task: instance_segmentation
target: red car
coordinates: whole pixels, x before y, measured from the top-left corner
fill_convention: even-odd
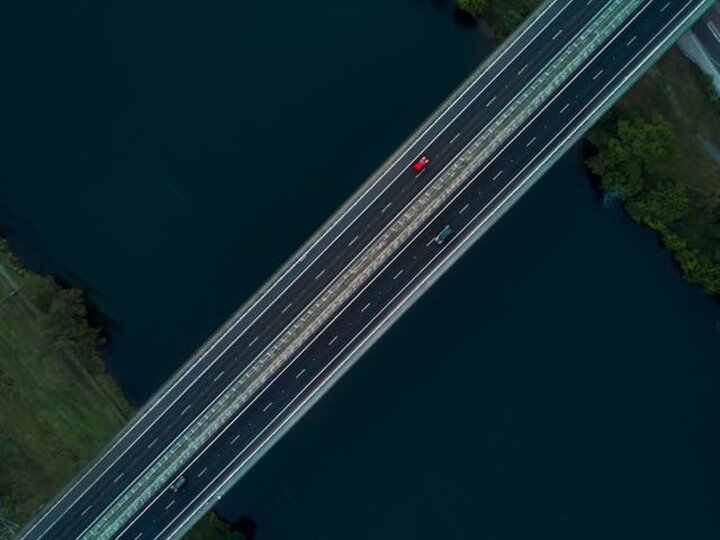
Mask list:
[[[413,170],[417,173],[421,172],[428,164],[430,159],[426,156],[422,156],[415,162],[413,166]]]

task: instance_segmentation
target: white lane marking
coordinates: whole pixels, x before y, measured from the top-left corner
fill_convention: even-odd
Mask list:
[[[225,373],[223,369],[214,379],[214,382],[217,382],[224,374]]]
[[[537,137],[533,137],[526,145],[526,147],[529,147],[536,141]]]
[[[368,309],[370,307],[371,303],[369,302],[361,309],[361,313],[362,313]]]
[[[668,1],[660,10],[660,12],[664,12],[670,5],[670,1]]]
[[[283,314],[292,306],[292,302],[291,302],[283,308],[281,312]]]
[[[328,342],[328,345],[332,345],[338,338],[340,336],[336,335]]]
[[[458,214],[462,214],[469,206],[469,203],[467,203],[459,210]]]
[[[492,180],[494,181],[501,177],[504,173],[504,170],[501,170],[493,176]]]
[[[383,213],[392,206],[392,201],[390,201],[382,208],[381,213]]]
[[[191,408],[192,404],[189,404],[182,410],[180,414],[181,416],[183,415]]]
[[[271,401],[263,408],[262,412],[265,412],[272,406],[273,402]]]
[[[563,33],[563,29],[561,28],[552,38],[553,42],[555,40]]]
[[[248,344],[248,348],[252,347],[258,340],[259,338],[259,336],[257,336]]]
[[[78,478],[28,530],[28,534],[47,518],[50,512],[69,495],[71,491],[95,469],[106,455],[131,433],[148,414],[159,405],[165,405],[165,409],[159,413],[151,423],[111,463],[106,470],[116,463],[189,389],[224,353],[219,355],[195,377],[191,384],[186,386],[179,395],[166,406],[162,400],[186,377],[199,367],[202,360],[285,278],[328,233],[384,179],[388,172],[398,165],[422,140],[433,127],[446,117],[451,110],[481,81],[486,74],[512,50],[512,43],[485,66],[481,66],[482,72],[477,73],[475,79],[458,95],[446,107],[408,146],[365,190],[307,249],[301,258],[293,262],[244,312],[231,326],[214,341],[206,351],[191,364],[179,368],[184,370],[169,387],[160,389],[157,396],[151,397],[150,405],[146,410],[142,410],[126,431],[120,434],[109,449]],[[570,1],[559,9],[508,62],[504,62],[496,75],[461,109],[425,147],[429,146],[482,94],[532,44],[543,35],[546,29],[573,3]],[[263,310],[248,325],[230,344],[231,347],[318,259],[374,203],[404,172],[403,169],[373,200],[368,203],[359,215],[355,217],[311,263]],[[560,0],[549,0],[540,10],[528,25],[519,32],[513,43],[518,43],[520,39],[542,21],[543,16]],[[100,480],[101,474],[54,520],[46,530],[50,530],[59,519],[90,489]]]
[[[570,104],[571,103],[566,103],[562,108],[559,113],[562,114],[569,108]]]
[[[601,69],[593,76],[593,81],[597,80],[603,73],[604,71],[605,70]]]
[[[137,534],[133,539],[134,540],[138,540],[142,537],[143,533],[144,532],[141,532]]]
[[[176,500],[173,500],[165,506],[165,510],[167,511],[168,510],[174,505],[175,501]]]
[[[203,470],[198,473],[197,477],[199,478],[207,471],[207,467],[206,466]]]
[[[521,75],[529,66],[530,65],[526,64],[517,72],[517,75]]]
[[[326,269],[323,269],[320,273],[316,275],[315,280],[318,280],[326,271]]]
[[[496,100],[497,98],[497,96],[493,96],[486,104],[485,107],[487,108],[491,106]]]
[[[451,145],[460,137],[461,133],[458,133],[450,140],[449,145]]]
[[[357,235],[348,243],[348,247],[352,246],[358,239],[360,237]]]
[[[239,434],[237,435],[231,440],[230,445],[232,445],[239,439],[240,435]]]
[[[399,278],[401,274],[402,276],[403,270],[404,269],[400,269],[395,275],[393,278],[393,280],[397,280],[398,276]]]
[[[89,505],[82,511],[81,516],[82,516],[86,515],[88,511],[92,508],[92,505]]]
[[[635,35],[627,42],[626,46],[631,46],[637,39],[637,35]]]
[[[117,483],[124,475],[124,472],[122,472],[118,475],[117,475],[113,482],[113,483]]]
[[[148,449],[155,445],[155,444],[158,440],[158,437],[155,437],[147,446]]]
[[[307,370],[304,368],[299,372],[298,373],[295,378],[297,379]]]
[[[328,233],[384,179],[388,172],[398,165],[422,140],[433,127],[444,118],[466,94],[472,90],[490,70],[494,66],[502,60],[512,48],[512,43],[485,66],[481,66],[482,72],[478,72],[475,79],[454,99],[445,108],[424,130],[416,135],[414,140],[371,184],[366,187],[364,191],[306,250],[302,257],[293,262],[282,275],[278,276],[258,298],[192,364],[183,366],[179,369],[184,371],[166,388],[162,388],[149,399],[150,406],[145,410],[141,410],[126,431],[120,434],[108,450],[83,473],[30,527],[25,533],[28,534],[44,521],[50,514],[71,492],[81,482],[101,463],[103,458],[114,449],[159,405],[164,405],[163,400],[185,377],[189,376],[207,355],[272,291],[307,255]],[[440,133],[424,147],[430,146],[505,70],[536,40],[540,38],[544,32],[572,2],[571,1],[560,9],[508,62],[504,62],[498,73],[477,93],[475,97],[452,118],[447,123]],[[174,404],[222,355],[221,353],[174,399],[130,444],[105,470],[113,466]],[[560,0],[549,0],[530,23],[519,32],[513,43],[517,42],[540,22],[544,15]],[[284,294],[327,249],[326,248],[265,308],[231,344],[235,343],[254,322]],[[50,524],[37,540],[44,536],[65,513],[76,504],[81,497],[99,481],[101,474]],[[376,198],[366,204],[366,208],[344,229],[336,236],[331,245],[385,192],[387,186]],[[404,168],[388,186],[393,184],[404,172]]]

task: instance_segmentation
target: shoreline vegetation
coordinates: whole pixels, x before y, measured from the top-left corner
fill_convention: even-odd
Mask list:
[[[61,287],[52,277],[30,272],[11,254],[6,240],[0,239],[0,464],[0,540],[9,539],[67,484],[125,424],[135,411],[106,369],[97,347],[103,342],[99,329],[88,325],[86,305],[81,290]],[[243,536],[212,513],[196,525],[186,536],[191,540],[243,540]]]
[[[663,246],[671,253],[685,280],[698,285],[707,293],[716,297],[720,292],[720,98],[713,88],[711,81],[674,46],[635,84],[586,136],[595,151],[586,163],[607,201],[618,201],[631,219],[654,230]],[[460,11],[485,21],[499,38],[507,36],[540,4],[542,0],[456,0]]]

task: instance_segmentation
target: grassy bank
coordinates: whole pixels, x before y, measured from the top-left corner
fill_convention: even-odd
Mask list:
[[[0,242],[0,538],[11,538],[15,525],[22,526],[71,479],[122,427],[134,411],[112,378],[106,373],[97,349],[100,332],[87,324],[85,303],[79,290],[61,288],[52,278],[28,271],[12,257],[5,242]],[[189,536],[192,540],[242,539],[239,533],[233,533],[227,525],[212,516],[201,522]]]

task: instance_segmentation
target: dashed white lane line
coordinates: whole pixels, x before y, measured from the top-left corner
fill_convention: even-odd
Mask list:
[[[338,338],[338,335],[334,336],[328,343],[328,345],[332,345]]]
[[[560,114],[562,114],[569,108],[570,104],[571,103],[568,103],[564,105],[560,111]]]
[[[503,175],[504,171],[500,171],[494,175],[492,179],[494,181],[501,177]]]
[[[315,278],[315,280],[319,279],[326,271],[324,268]]]
[[[117,475],[113,482],[113,483],[117,483],[124,475],[124,472],[122,472],[118,475]]]
[[[637,35],[635,35],[628,41],[626,45],[629,46],[631,46],[637,39]]]
[[[248,348],[252,347],[258,340],[259,338],[259,336],[257,336],[248,344]]]
[[[486,105],[486,108],[489,107],[496,101],[497,97],[498,96],[495,96],[489,100]]]
[[[237,435],[231,440],[230,445],[232,445],[239,439],[240,435]]]
[[[174,505],[175,501],[176,500],[173,500],[165,506],[165,510],[168,510]]]
[[[451,140],[449,143],[451,145],[460,137],[461,133],[457,133]]]
[[[292,306],[292,302],[291,302],[283,308],[281,312],[283,314]]]
[[[180,414],[181,416],[185,414],[191,407],[191,405],[187,405],[181,412]]]
[[[82,511],[81,516],[87,515],[85,514],[91,509],[92,505],[89,505]]]
[[[214,378],[214,382],[216,382],[224,375],[224,371],[222,371]]]
[[[402,268],[401,270],[398,271],[393,278],[395,281],[403,272]]]
[[[152,447],[158,440],[157,436],[156,438],[154,438],[152,442],[147,445],[147,447],[148,449]]]
[[[371,303],[369,302],[361,309],[361,313],[365,311],[370,307]]]
[[[458,213],[461,214],[469,207],[469,203],[467,203],[460,209]]]
[[[207,467],[206,466],[203,470],[198,473],[197,477],[199,478],[207,471]]]
[[[352,246],[358,239],[360,237],[357,235],[348,243],[348,247]]]
[[[265,412],[272,406],[273,402],[271,401],[263,408],[262,412]]]
[[[389,202],[382,208],[381,213],[383,213],[388,209],[389,209],[392,204],[392,202]]]
[[[297,379],[298,378],[307,370],[304,368],[299,372],[298,373],[295,378]]]

